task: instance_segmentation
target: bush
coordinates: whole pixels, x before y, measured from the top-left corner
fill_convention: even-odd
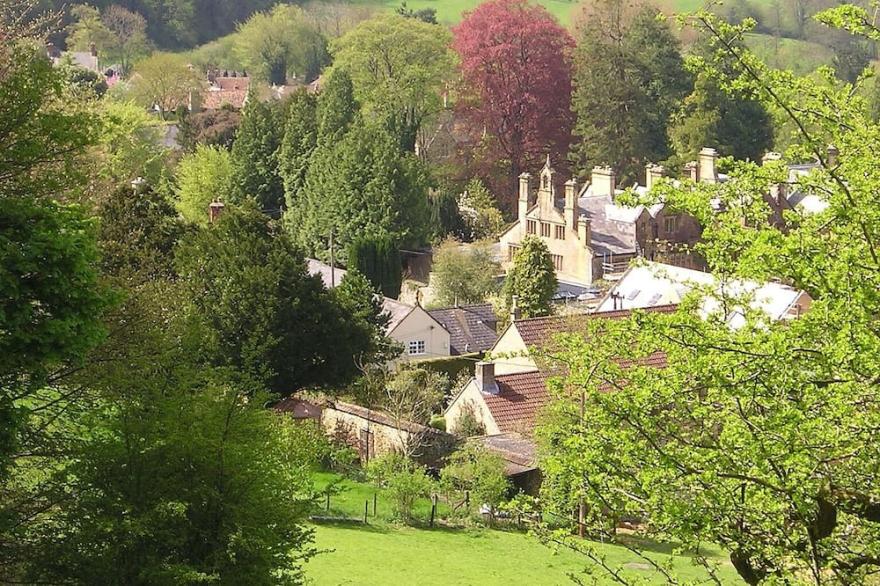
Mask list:
[[[433,415],[429,423],[429,426],[435,429],[442,431],[446,431],[446,422],[445,418],[441,415]]]
[[[505,462],[499,455],[489,451],[480,444],[470,443],[452,454],[441,474],[441,485],[447,496],[455,495],[462,499],[465,492],[470,492],[470,501],[480,505],[487,505],[493,517],[495,509],[505,501],[510,485],[505,472]]]
[[[463,408],[455,422],[455,434],[464,438],[485,435],[485,427],[482,422],[478,419],[473,406],[469,404]]]
[[[368,476],[377,486],[385,488],[387,494],[394,504],[394,512],[397,517],[407,523],[412,522],[412,511],[417,498],[429,498],[434,488],[434,483],[431,478],[427,476],[425,468],[417,465],[399,454],[391,453],[373,460],[368,466]]]

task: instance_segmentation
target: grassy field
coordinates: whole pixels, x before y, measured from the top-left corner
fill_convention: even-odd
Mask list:
[[[316,586],[356,585],[361,586],[407,585],[411,584],[487,586],[517,584],[536,586],[570,584],[569,573],[580,574],[586,565],[582,557],[568,550],[553,551],[525,533],[477,528],[472,529],[422,528],[401,527],[390,522],[391,504],[378,492],[378,516],[372,516],[372,501],[375,490],[368,485],[345,480],[342,485],[347,490],[331,498],[330,515],[356,517],[363,516],[364,501],[369,502],[370,514],[367,525],[338,523],[316,525],[316,546],[323,552],[306,565],[307,578]],[[612,565],[622,567],[625,576],[646,578],[652,582],[661,583],[656,573],[642,560],[621,547],[594,544]],[[679,576],[691,579],[705,578],[705,574],[687,558],[658,551],[651,556],[659,562],[671,561]],[[741,584],[731,568],[725,566],[722,576],[725,584]],[[430,504],[425,500],[416,507],[415,517],[427,520]],[[316,484],[321,488],[336,477],[328,474],[318,474]],[[598,584],[610,583],[599,579]],[[440,514],[446,512],[441,504]]]

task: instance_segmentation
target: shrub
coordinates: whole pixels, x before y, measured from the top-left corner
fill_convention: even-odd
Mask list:
[[[427,476],[425,468],[417,465],[399,454],[392,453],[373,460],[368,466],[368,477],[379,486],[384,488],[394,504],[394,512],[397,517],[407,523],[412,522],[412,511],[417,498],[429,498],[434,487],[434,483],[431,478]]]
[[[487,505],[493,515],[496,508],[505,501],[510,485],[505,473],[505,464],[501,456],[489,451],[478,443],[469,443],[451,455],[441,474],[441,485],[447,495],[455,494],[462,495],[468,490],[472,502],[482,505]]]

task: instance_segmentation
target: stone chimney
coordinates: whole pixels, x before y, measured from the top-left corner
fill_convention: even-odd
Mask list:
[[[577,200],[578,186],[576,180],[573,178],[565,183],[564,218],[566,225],[566,229],[577,229],[577,217],[578,209]]]
[[[839,157],[839,151],[837,147],[833,144],[829,144],[826,149],[827,153],[827,165],[829,168],[833,168],[837,166]]]
[[[511,322],[521,319],[521,311],[518,305],[518,296],[513,294],[511,298],[510,317]]]
[[[577,226],[578,232],[578,237],[581,241],[584,247],[590,247],[591,237],[591,226],[590,221],[586,215],[580,215]]]
[[[616,179],[614,171],[609,166],[597,166],[593,168],[591,175],[592,195],[597,196],[614,196],[616,188]]]
[[[663,176],[664,170],[662,166],[651,163],[646,165],[646,180],[645,185],[648,190],[652,189]]]
[[[528,173],[522,173],[519,177],[518,217],[523,237],[526,233],[526,217],[529,207],[529,200],[531,192],[531,175]]]
[[[771,162],[782,160],[782,156],[779,152],[769,151],[763,155],[762,160],[762,165],[765,165]]]
[[[224,204],[219,201],[213,201],[209,206],[209,219],[210,223],[214,224],[219,218],[222,214],[224,210]]]
[[[704,147],[698,154],[698,163],[699,181],[705,183],[717,183],[717,178],[716,162],[717,158],[717,151],[712,148]]]
[[[479,391],[486,394],[498,394],[499,390],[495,378],[494,363],[481,361],[475,364],[475,378]]]
[[[692,181],[696,182],[698,179],[698,165],[696,161],[692,161],[685,164],[683,169],[684,177]]]

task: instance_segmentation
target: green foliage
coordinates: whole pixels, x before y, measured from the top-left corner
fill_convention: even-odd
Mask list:
[[[478,418],[473,405],[466,405],[461,411],[454,424],[455,433],[460,437],[465,438],[486,435],[485,425]]]
[[[252,89],[242,115],[242,120],[231,151],[232,174],[231,181],[231,201],[237,203],[253,200],[263,211],[274,212],[283,208],[284,198],[284,188],[281,176],[279,175],[278,152],[281,140],[281,126],[279,122],[279,112],[271,105],[260,101]]]
[[[190,152],[194,151],[198,145],[219,146],[229,150],[232,146],[238,129],[241,123],[241,114],[230,107],[195,113],[184,113],[179,120],[179,130],[177,141],[185,151]]]
[[[313,95],[303,90],[295,93],[290,99],[287,105],[287,118],[279,152],[279,173],[283,179],[285,194],[285,202],[288,209],[296,207],[299,194],[303,187],[311,156],[317,144],[317,102]]]
[[[479,178],[474,178],[467,185],[458,203],[459,208],[464,219],[468,233],[469,240],[495,239],[502,231],[505,223],[503,216],[492,195]]]
[[[697,290],[672,314],[637,314],[628,320],[596,320],[588,332],[562,340],[558,359],[570,370],[551,387],[556,400],[543,431],[544,511],[567,516],[579,501],[584,502],[587,532],[607,538],[621,517],[642,519],[641,536],[677,542],[690,550],[704,543],[723,543],[738,574],[747,584],[869,584],[879,565],[872,553],[878,540],[877,487],[862,481],[880,462],[874,435],[880,416],[876,396],[878,291],[878,172],[874,154],[880,146],[880,128],[867,117],[865,105],[851,86],[837,86],[829,69],[818,80],[768,68],[737,43],[745,28],[730,27],[704,11],[692,21],[714,36],[712,61],[705,64],[728,85],[752,91],[786,112],[799,129],[799,141],[788,153],[793,160],[815,161],[815,169],[788,187],[819,197],[827,208],[787,212],[785,231],[770,223],[771,213],[765,199],[769,186],[788,178],[783,164],[738,164],[725,184],[665,187],[659,196],[675,208],[697,215],[704,228],[700,251],[723,286]],[[772,277],[808,293],[813,301],[795,319],[774,321],[754,305],[754,296],[743,289],[741,279],[767,280]],[[836,11],[842,26],[865,26],[864,12]],[[665,353],[665,369],[644,362],[658,353]],[[836,161],[827,156],[827,143],[840,149]]]
[[[341,385],[349,381],[357,371],[354,358],[369,348],[360,347],[355,342],[364,338],[355,329],[349,330],[345,323],[347,317],[315,276],[308,275],[303,257],[295,249],[286,234],[275,229],[266,218],[250,205],[240,209],[228,206],[218,223],[191,235],[182,242],[177,252],[177,267],[183,281],[192,317],[206,328],[210,343],[204,344],[204,352],[214,364],[236,368],[241,374],[266,383],[272,390],[286,395],[304,387]]]
[[[445,374],[433,370],[412,366],[398,368],[386,385],[386,394],[381,404],[382,409],[398,419],[423,425],[427,425],[433,414],[437,412],[441,405],[449,386],[449,380]]]
[[[176,208],[189,223],[206,224],[209,218],[208,211],[209,204],[219,198],[224,198],[229,193],[232,176],[232,168],[230,152],[223,148],[198,144],[193,153],[185,155],[180,161],[176,169]]]
[[[308,21],[300,8],[292,5],[278,4],[271,11],[254,14],[239,28],[234,40],[234,50],[240,63],[259,78],[275,85],[285,85],[289,75],[296,75],[309,82],[316,78],[329,60],[325,39]]]
[[[362,237],[352,241],[347,249],[347,265],[350,270],[355,270],[368,279],[371,284],[385,296],[395,299],[399,296],[402,279],[402,269],[400,253],[394,241],[390,237],[370,238]]]
[[[507,307],[512,307],[514,295],[523,317],[538,317],[552,313],[552,300],[557,288],[557,281],[553,262],[549,251],[543,241],[533,235],[524,239],[513,260],[513,264],[508,273],[504,284],[503,293]]]
[[[450,48],[451,38],[449,31],[418,19],[393,14],[379,16],[362,23],[333,43],[334,66],[345,69],[354,83],[355,95],[367,114],[382,119],[390,133],[399,139],[401,148],[408,151],[414,151],[416,134],[426,118],[441,109],[441,96],[445,84],[451,77],[454,63]]]
[[[334,141],[340,138],[346,132],[357,116],[360,107],[354,96],[354,88],[350,75],[343,69],[336,67],[331,70],[327,76],[327,80],[321,91],[317,105],[318,135],[322,141]]]
[[[431,283],[436,301],[441,307],[459,304],[483,303],[498,290],[497,276],[501,271],[500,265],[494,260],[493,245],[490,241],[477,242],[472,244],[464,245],[454,239],[450,238],[441,243],[435,251],[432,269]]]
[[[382,486],[393,502],[395,512],[399,519],[408,523],[413,521],[412,514],[414,505],[417,499],[429,497],[434,487],[434,483],[427,474],[424,468],[415,464],[403,456],[395,453],[390,453],[370,462],[367,469],[369,479],[378,486]]]
[[[375,287],[356,269],[349,269],[339,285],[331,291],[345,318],[348,338],[354,341],[353,346],[362,352],[356,358],[357,364],[383,363],[394,358],[398,352],[392,340],[384,334],[390,317],[384,311],[383,305]]]
[[[187,106],[192,96],[201,90],[202,80],[197,71],[193,69],[182,55],[167,53],[156,53],[136,63],[131,81],[131,96],[141,106],[148,109],[156,108],[163,119],[182,105]]]
[[[458,500],[463,499],[465,491],[469,492],[471,501],[478,505],[487,505],[493,511],[506,500],[510,485],[505,472],[506,466],[504,459],[499,455],[489,451],[479,443],[469,442],[449,456],[441,474],[441,485],[447,495],[456,495]]]
[[[593,12],[582,27],[580,41],[574,57],[575,69],[572,108],[577,116],[575,132],[580,138],[572,154],[579,168],[589,169],[598,164],[610,165],[625,178],[636,179],[646,163],[664,160],[669,154],[667,127],[669,118],[691,89],[691,80],[683,65],[679,43],[665,22],[658,19],[656,10],[645,5],[628,6],[621,0],[596,0]]]
[[[127,183],[139,177],[143,178],[151,185],[158,185],[167,168],[168,149],[163,146],[165,128],[163,124],[135,103],[103,100],[100,105],[99,114],[102,125],[102,130],[99,140],[98,174],[103,178],[115,184]]]
[[[71,13],[75,20],[68,28],[67,47],[77,51],[89,51],[94,46],[103,64],[120,64],[123,73],[127,73],[132,62],[147,53],[150,48],[146,33],[146,22],[142,15],[118,5],[113,4],[101,11],[88,5],[77,5],[72,8]]]
[[[427,175],[423,164],[413,156],[401,152],[395,140],[382,128],[359,119],[353,124],[345,135],[332,140],[319,139],[319,144],[313,155],[297,207],[288,210],[287,225],[295,232],[297,242],[310,254],[326,260],[329,255],[329,236],[332,229],[344,263],[349,243],[360,237],[389,238],[399,246],[414,246],[424,243],[428,235]],[[362,270],[369,278],[370,272]]]

